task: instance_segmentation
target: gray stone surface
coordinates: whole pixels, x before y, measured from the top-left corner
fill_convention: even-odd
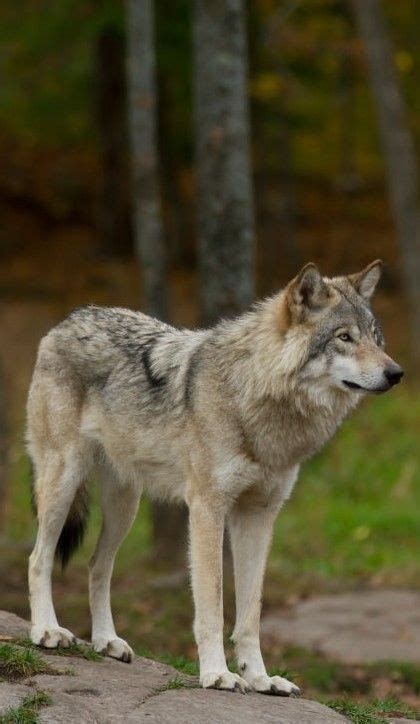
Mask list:
[[[12,613],[0,610],[0,636],[6,637],[11,636],[11,637],[18,636],[27,636],[29,633],[29,623]]]
[[[80,658],[49,655],[45,657],[49,664],[62,670],[71,669],[75,671],[76,676],[63,676],[37,675],[31,679],[37,688],[45,690],[52,695],[53,701],[61,703],[42,710],[41,721],[71,721],[70,718],[55,719],[56,713],[60,708],[60,716],[64,717],[64,710],[70,716],[73,711],[73,702],[85,708],[86,721],[91,722],[90,715],[96,716],[98,722],[125,720],[137,715],[142,705],[149,697],[154,696],[172,679],[182,677],[174,668],[137,656],[130,665],[106,657],[101,662],[93,662]]]
[[[299,645],[319,652],[340,661],[351,664],[368,663],[387,660],[420,663],[420,592],[408,591],[360,591],[341,595],[323,596],[302,602],[288,612],[268,615],[262,622],[262,633],[265,638],[280,645]]]
[[[15,683],[0,682],[0,715],[9,709],[17,707],[25,697],[40,691],[48,692],[52,700],[51,705],[40,709],[38,715],[40,721],[52,724],[110,724],[114,722],[143,722],[209,724],[275,724],[327,724],[337,722],[347,722],[345,718],[319,703],[302,699],[225,692],[199,689],[195,680],[184,676],[171,667],[151,660],[138,657],[129,665],[107,658],[95,663],[80,657],[41,653],[57,674],[40,674]],[[0,612],[0,637],[27,635],[28,624],[12,614]],[[168,683],[175,678],[184,682],[185,688],[167,689]]]
[[[150,699],[141,707],[141,713],[144,719],[127,719],[132,724],[137,721],[154,722],[170,722],[174,724],[184,724],[188,722],[195,724],[258,724],[262,723],[273,724],[332,724],[349,721],[347,719],[325,706],[316,702],[303,699],[265,696],[256,694],[241,695],[228,692],[195,689],[162,692],[159,696]]]
[[[24,698],[30,694],[28,687],[22,684],[18,684],[6,682],[0,682],[0,715],[2,714],[10,708],[15,708],[19,706]]]

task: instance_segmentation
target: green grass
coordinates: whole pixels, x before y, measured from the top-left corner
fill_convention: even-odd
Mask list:
[[[103,661],[104,656],[98,652],[95,651],[91,646],[87,645],[83,645],[75,643],[71,643],[69,647],[59,647],[56,649],[51,650],[51,653],[55,653],[59,655],[68,656],[74,656],[88,660],[96,662]]]
[[[312,651],[296,646],[288,646],[282,652],[282,659],[288,664],[288,669],[281,669],[269,668],[270,675],[278,674],[295,682],[304,690],[315,691],[321,694],[333,695],[339,692],[353,694],[369,694],[371,688],[372,676],[368,667],[353,667],[327,659]]]
[[[0,724],[37,724],[38,720],[38,716],[37,715],[40,708],[51,704],[51,697],[46,692],[38,691],[37,693],[24,699],[19,707],[10,709],[4,714],[0,716]]]
[[[12,679],[25,678],[32,675],[40,673],[51,672],[51,667],[41,657],[37,652],[30,648],[23,648],[11,643],[0,643],[0,677],[7,679]]]
[[[91,661],[102,661],[104,657],[103,655],[93,649],[93,647],[88,644],[71,643],[68,647],[59,647],[52,649],[44,649],[50,655],[75,656]],[[32,642],[30,638],[26,637],[20,637],[15,639],[15,643],[21,646],[23,646],[35,652],[39,649]]]
[[[138,648],[136,651],[137,655],[147,658],[153,659],[172,667],[185,674],[192,676],[198,676],[199,670],[198,661],[194,661],[182,655],[175,655],[168,653],[155,654],[150,649]]]
[[[356,583],[373,581],[385,585],[416,585],[420,579],[420,565],[417,512],[420,505],[420,469],[417,451],[420,422],[420,403],[418,395],[402,390],[388,396],[366,400],[358,411],[349,419],[326,449],[304,467],[291,499],[280,515],[276,526],[270,562],[270,573],[278,581],[299,592],[306,588],[348,586]]]
[[[352,665],[330,660],[315,652],[298,646],[287,646],[282,651],[281,657],[282,663],[287,663],[287,669],[283,668],[277,669],[272,667],[268,669],[271,676],[276,674],[286,677],[298,684],[305,691],[332,696],[342,694],[368,697],[372,695],[375,690],[375,681],[388,681],[389,689],[397,693],[404,691],[416,696],[420,694],[420,666],[412,663],[386,661],[370,664],[360,665]],[[268,660],[273,655],[269,653]]]
[[[166,690],[181,689],[186,687],[186,683],[180,678],[182,677],[175,677],[172,679],[170,679],[162,689],[162,690]]]
[[[344,716],[348,717],[355,724],[386,724],[391,716],[396,717],[403,717],[412,719],[416,718],[417,714],[393,698],[377,699],[370,703],[365,703],[357,702],[343,698],[327,701],[328,706]]]
[[[389,675],[395,681],[406,685],[411,688],[414,694],[418,696],[420,695],[420,666],[411,663],[397,662],[388,662],[383,664],[378,664],[375,668],[378,673],[384,673]]]

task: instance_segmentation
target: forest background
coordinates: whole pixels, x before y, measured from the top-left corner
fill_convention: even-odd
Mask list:
[[[379,256],[386,265],[375,308],[383,323],[390,354],[407,368],[406,382],[387,396],[367,400],[323,453],[305,467],[295,495],[278,520],[267,578],[265,610],[272,610],[313,594],[361,588],[417,588],[420,580],[418,513],[420,498],[419,474],[418,286],[413,285],[413,271],[419,263],[419,222],[415,151],[420,135],[419,45],[420,13],[415,0],[371,2],[379,11],[378,37],[384,32],[401,105],[397,107],[396,122],[409,146],[393,160],[368,47],[363,36],[362,0],[251,1],[246,10],[246,90],[250,113],[250,154],[255,293],[259,297],[281,288],[306,261],[315,261],[325,274],[352,272]],[[0,12],[0,157],[0,340],[0,606],[28,616],[25,566],[36,528],[30,509],[30,471],[24,448],[24,400],[40,337],[74,307],[91,303],[147,308],[148,299],[136,224],[130,170],[130,111],[126,66],[129,11],[119,0],[2,1]],[[203,247],[198,221],[204,194],[197,191],[196,75],[199,58],[193,42],[197,20],[192,1],[155,0],[155,18],[156,88],[155,134],[162,225],[162,247],[168,273],[162,281],[168,294],[167,316],[174,325],[199,326],[208,316],[203,305]],[[146,501],[118,559],[114,587],[114,605],[119,632],[140,650],[188,667],[195,656],[191,627],[192,606],[186,581],[185,544],[172,546],[173,526],[161,544],[153,534],[160,514]],[[96,508],[86,543],[67,573],[57,572],[57,609],[65,626],[89,637],[85,567],[100,523]],[[269,654],[273,666],[281,661],[304,672],[304,684],[318,694],[370,695],[356,672],[333,668],[324,679],[314,672],[328,665],[304,652],[271,650]],[[410,699],[420,694],[420,675],[417,671],[400,696]],[[401,217],[417,219],[417,226],[408,242]],[[227,618],[233,620],[232,590],[226,586]],[[408,185],[406,208],[395,196]],[[387,672],[389,691],[395,682]]]

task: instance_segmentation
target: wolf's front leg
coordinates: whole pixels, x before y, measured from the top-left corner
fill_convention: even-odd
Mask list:
[[[261,595],[266,562],[271,540],[273,526],[280,504],[273,504],[271,508],[264,506],[251,508],[235,506],[229,517],[229,529],[233,554],[236,595],[236,625],[232,636],[235,646],[236,656],[240,673],[252,689],[258,692],[283,696],[296,695],[300,693],[299,688],[283,677],[267,675],[260,648],[260,637],[259,633],[260,621]]]
[[[196,495],[189,503],[190,523],[190,552],[192,584],[195,608],[194,632],[198,648],[200,667],[200,682],[204,688],[213,688],[246,691],[247,685],[243,678],[230,672],[227,668],[223,644],[223,606],[222,583],[222,557],[224,522],[224,512]]]

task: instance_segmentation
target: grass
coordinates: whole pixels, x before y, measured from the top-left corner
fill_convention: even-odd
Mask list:
[[[0,724],[37,724],[38,720],[38,716],[37,715],[40,708],[51,704],[51,697],[46,692],[38,691],[37,693],[24,699],[19,707],[10,709],[4,714],[0,716]]]
[[[96,662],[103,661],[104,656],[98,652],[95,651],[91,646],[87,645],[83,645],[75,643],[71,643],[68,647],[59,647],[56,649],[51,650],[51,653],[55,653],[59,655],[68,656],[73,656]]]
[[[188,659],[184,656],[180,655],[173,655],[169,653],[154,655],[150,650],[139,649],[138,655],[157,660],[172,667],[185,674],[192,676],[197,676],[199,672],[198,666],[198,662]]]
[[[420,418],[420,400],[407,391],[365,401],[323,453],[304,466],[301,477],[290,501],[280,516],[276,526],[270,563],[270,574],[300,594],[303,587],[326,588],[370,582],[388,585],[415,585],[420,579],[420,566],[417,511],[420,505],[420,466],[416,453]]]
[[[41,657],[37,652],[30,648],[23,648],[11,643],[0,643],[0,677],[10,680],[29,677],[36,674],[50,672],[52,671],[51,667]]]
[[[170,679],[162,689],[163,690],[170,690],[186,688],[186,684],[185,681],[183,681],[181,677],[175,677],[172,679]]]
[[[382,664],[378,664],[375,668],[377,672],[387,674],[392,677],[393,681],[403,684],[411,688],[411,689],[415,695],[420,696],[420,666],[411,663],[397,662],[389,662]]]
[[[403,717],[411,719],[415,719],[417,714],[393,698],[377,699],[370,703],[362,703],[353,701],[348,699],[341,698],[326,702],[328,706],[349,719],[356,724],[385,724],[389,721],[389,717]]]
[[[283,662],[287,662],[288,670],[282,669],[268,668],[271,675],[278,674],[290,679],[295,682],[311,695],[334,695],[342,693],[350,696],[354,695],[368,697],[374,696],[376,688],[378,682],[386,683],[387,689],[399,695],[408,693],[415,696],[420,695],[420,666],[412,663],[385,661],[372,664],[360,665],[350,665],[328,659],[317,653],[298,646],[289,646],[283,649],[281,657]],[[269,653],[268,660],[273,656]]]
[[[93,649],[93,647],[88,644],[71,643],[68,647],[59,647],[52,649],[46,649],[45,651],[50,655],[73,656],[83,658],[90,661],[102,661],[104,657],[103,655]],[[26,637],[20,637],[15,639],[15,641],[18,645],[23,646],[33,651],[37,651],[37,647],[32,642],[30,638]]]

